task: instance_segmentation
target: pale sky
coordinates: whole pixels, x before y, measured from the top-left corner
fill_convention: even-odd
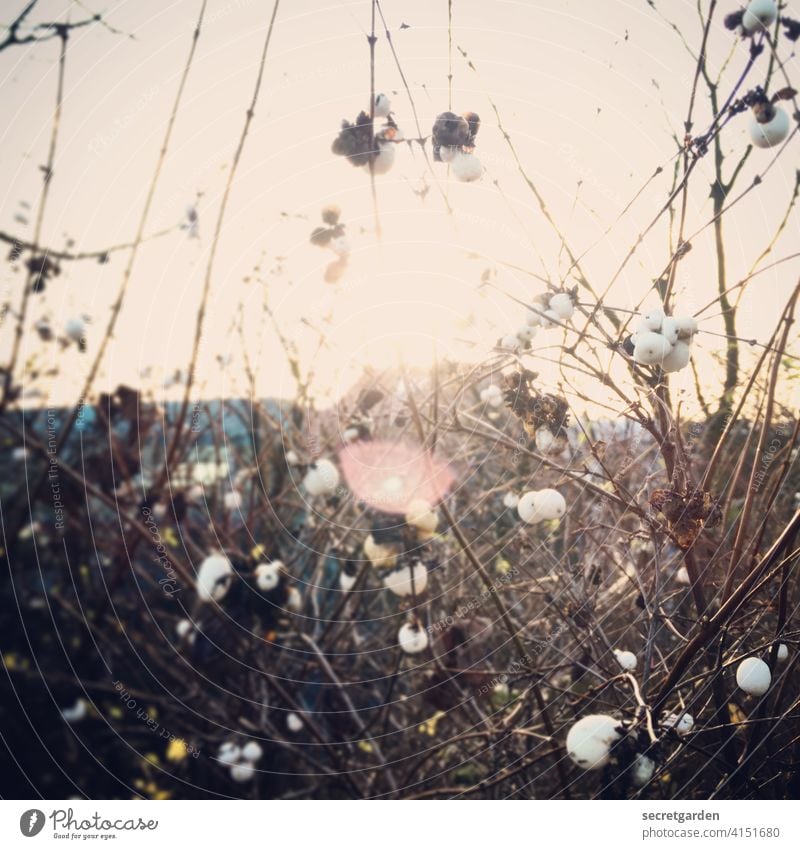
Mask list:
[[[347,390],[364,365],[427,364],[433,355],[481,360],[498,336],[520,326],[524,311],[496,291],[478,291],[482,269],[495,263],[498,287],[526,300],[541,290],[536,281],[498,262],[556,274],[569,264],[508,152],[485,93],[494,99],[525,166],[577,254],[591,247],[583,265],[596,290],[603,290],[635,239],[666,199],[675,149],[672,132],[681,132],[695,63],[672,28],[645,0],[514,2],[498,0],[453,0],[453,110],[478,112],[483,120],[476,150],[488,172],[477,185],[449,182],[445,165],[434,165],[435,177],[456,213],[450,216],[419,152],[400,147],[393,171],[376,179],[384,243],[376,243],[368,175],[329,151],[341,121],[368,107],[370,2],[284,1],[278,13],[261,95],[233,191],[216,262],[200,367],[202,395],[243,393],[240,339],[230,329],[241,312],[248,352],[259,368],[259,394],[291,398],[294,390],[279,344],[262,311],[265,288],[286,337],[296,340],[317,374],[316,390],[323,400]],[[69,43],[63,120],[42,242],[60,249],[69,235],[78,250],[93,250],[133,239],[200,5],[199,0],[84,3],[43,0],[32,21],[102,10],[108,22],[135,40],[97,26],[75,32]],[[217,209],[252,89],[272,3],[265,0],[212,0],[147,231],[177,223],[199,191],[200,239],[179,231],[143,246],[100,386],[140,382],[138,372],[150,366],[153,386],[186,363]],[[14,219],[38,202],[54,103],[58,42],[0,52],[0,81],[5,120],[0,138],[3,181],[0,229],[28,240],[33,229]],[[30,323],[48,314],[57,330],[73,314],[91,314],[88,353],[44,351],[34,336],[28,338],[23,357],[58,357],[63,377],[44,387],[53,403],[64,401],[82,380],[122,279],[125,255],[116,253],[110,263],[65,263],[45,295],[33,298]],[[387,0],[382,4],[426,136],[436,114],[448,108],[448,0]],[[799,142],[796,137],[757,190],[725,218],[730,284],[739,279],[769,242],[792,194]],[[766,340],[798,275],[798,262],[788,262],[755,278],[740,310],[740,335]],[[607,298],[611,306],[636,306],[669,259],[665,226],[657,227]],[[713,230],[700,233],[679,270],[677,296],[680,311],[692,313],[714,297]],[[333,256],[307,242],[324,203],[341,206],[353,253],[348,271],[336,287],[322,281],[323,269]],[[710,67],[731,85],[747,61],[747,47],[721,25],[731,3],[723,3],[709,38]],[[395,118],[408,137],[416,134],[411,106],[380,26],[375,87],[391,96]],[[703,161],[689,195],[688,233],[710,221],[710,161]],[[696,51],[702,35],[694,1],[656,2]],[[725,340],[702,333],[692,352],[709,387],[719,381],[715,357]],[[747,145],[747,113],[727,126],[723,138],[732,165]],[[739,180],[741,190],[771,161],[774,151],[754,150]],[[774,250],[774,260],[798,250],[796,210]],[[2,297],[16,307],[23,276],[2,265]],[[621,222],[603,234],[659,164],[664,168]],[[701,85],[695,115],[700,130],[712,115]],[[317,334],[300,320],[328,328],[328,346],[315,356]],[[22,4],[3,0],[0,23],[7,23]],[[767,56],[763,56],[745,88],[763,81]],[[6,358],[11,324],[2,324],[0,352]],[[469,70],[457,47],[466,50],[480,74]],[[720,332],[719,318],[708,318],[700,327]],[[798,79],[796,58],[786,62],[789,78]],[[431,188],[423,202],[417,194],[425,179]],[[232,359],[223,372],[215,362],[217,355]]]

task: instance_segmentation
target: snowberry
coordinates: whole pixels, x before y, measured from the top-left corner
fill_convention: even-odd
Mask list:
[[[676,317],[672,319],[675,323],[678,333],[678,339],[685,341],[691,341],[692,337],[698,332],[698,323],[696,319],[692,317]]]
[[[519,348],[520,344],[518,337],[514,334],[508,334],[500,339],[498,344],[500,348],[511,351],[515,351]]]
[[[406,654],[416,654],[424,651],[428,645],[428,636],[426,630],[414,623],[405,623],[399,630],[397,639],[400,647]]]
[[[179,638],[184,638],[190,635],[194,629],[191,621],[187,619],[181,619],[177,624],[175,629]]]
[[[641,316],[637,326],[637,332],[645,332],[649,331],[656,332],[660,331],[665,316],[663,310],[657,309]]]
[[[301,717],[296,712],[290,712],[286,718],[286,725],[288,730],[293,733],[299,733],[304,727],[304,723]]]
[[[242,754],[240,747],[231,741],[226,741],[221,744],[218,750],[217,760],[224,764],[233,764],[239,761]]]
[[[385,94],[380,93],[375,96],[374,105],[374,116],[378,118],[384,118],[388,117],[391,111],[391,101]]]
[[[587,770],[593,770],[602,768],[609,762],[612,746],[620,739],[619,726],[619,721],[608,715],[595,714],[584,717],[573,725],[568,732],[566,740],[566,748],[569,756],[577,766]]]
[[[458,152],[452,160],[451,165],[452,171],[457,180],[464,182],[473,182],[481,178],[483,171],[483,167],[478,157],[471,153]]]
[[[789,655],[789,650],[787,644],[781,643],[778,648],[777,655],[777,662],[784,662],[788,659]]]
[[[551,520],[560,518],[566,511],[566,503],[564,498],[558,491],[551,489],[544,489],[537,492],[534,499],[535,509],[541,520]]]
[[[335,491],[339,483],[339,473],[337,468],[330,460],[324,459],[320,459],[311,465],[303,480],[304,487],[311,496],[328,495]]]
[[[670,352],[672,347],[666,338],[659,333],[652,331],[646,331],[635,334],[634,349],[633,357],[636,362],[643,365],[660,365],[664,359]]]
[[[694,718],[688,712],[681,715],[675,713],[671,713],[662,720],[662,726],[665,728],[674,728],[679,735],[683,736],[691,732],[694,726]]]
[[[543,322],[542,316],[539,312],[528,308],[526,315],[526,323],[533,327],[538,327],[542,326]]]
[[[66,322],[64,332],[68,339],[79,344],[84,337],[86,330],[86,321],[81,317],[75,317],[70,319]]]
[[[665,317],[662,322],[660,333],[673,345],[678,339],[678,323],[676,319],[672,317]]]
[[[242,783],[252,780],[255,775],[256,770],[253,764],[249,762],[240,762],[242,763],[233,764],[230,769],[230,774],[233,780],[237,782]]]
[[[759,31],[772,25],[776,20],[778,13],[777,3],[773,0],[751,0],[744,13],[742,20],[742,26],[745,33],[749,35]]]
[[[534,338],[537,332],[537,328],[529,324],[525,324],[518,330],[516,335],[521,344],[528,343]]]
[[[771,675],[769,667],[763,660],[755,657],[748,657],[739,664],[736,673],[736,679],[738,687],[750,695],[761,696],[765,694],[771,685]]]
[[[542,322],[544,327],[555,327],[560,323],[561,319],[557,312],[549,308],[544,311]]]
[[[667,373],[671,373],[679,371],[686,367],[690,360],[690,347],[688,343],[680,341],[676,341],[669,353],[665,356],[661,364],[663,371]]]
[[[343,569],[339,574],[339,587],[344,592],[349,592],[355,585],[357,578],[357,574],[348,574],[348,572]]]
[[[388,173],[394,164],[396,152],[394,143],[392,142],[377,140],[377,152],[373,159],[372,170],[375,175],[382,175]]]
[[[480,398],[482,402],[494,407],[502,406],[503,401],[503,394],[501,388],[495,384],[492,384],[480,391]]]
[[[790,126],[790,120],[786,111],[776,106],[772,106],[770,110],[773,114],[769,120],[763,123],[754,118],[750,123],[749,128],[750,138],[754,145],[760,148],[769,148],[777,145],[784,141],[789,134]]]
[[[548,427],[539,427],[535,433],[535,442],[537,450],[543,453],[547,453],[552,447],[556,439]]]
[[[418,561],[412,566],[406,566],[388,573],[383,580],[384,586],[397,596],[404,597],[412,595],[412,571],[413,573],[413,590],[418,594],[423,592],[427,585],[428,573],[426,567]]]
[[[615,649],[614,653],[619,664],[625,671],[632,671],[636,669],[638,662],[638,658],[633,652],[625,650],[621,650]]]
[[[279,560],[268,563],[262,563],[256,566],[255,570],[256,582],[258,589],[265,593],[275,589],[279,585],[284,564]]]
[[[565,321],[571,318],[574,312],[574,306],[570,295],[566,293],[557,293],[550,298],[549,303],[549,309],[555,312],[561,319]]]
[[[299,457],[294,450],[290,450],[285,454],[285,458],[287,465],[292,466],[299,465]]]
[[[293,586],[289,588],[285,605],[286,609],[298,613],[301,611],[303,603],[302,595],[301,594],[297,587]]]
[[[518,514],[522,521],[531,524],[539,521],[535,506],[535,501],[536,491],[529,491],[521,496],[518,501],[517,506]]]
[[[201,564],[198,570],[196,583],[198,599],[205,602],[222,600],[227,591],[233,578],[233,569],[229,560],[222,555],[210,555]]]
[[[384,545],[376,542],[372,534],[369,534],[365,540],[363,549],[365,555],[374,567],[379,568],[393,568],[396,564],[398,553],[396,547],[388,545]]]
[[[64,720],[70,723],[74,723],[80,721],[86,717],[87,713],[87,705],[84,699],[78,698],[73,706],[61,709],[61,715]]]
[[[647,784],[651,779],[655,771],[655,762],[647,756],[642,754],[637,754],[632,765],[632,781],[635,786],[641,787]]]
[[[340,257],[344,257],[350,254],[350,246],[348,240],[342,235],[331,240],[329,244],[334,253],[335,253]]]
[[[424,534],[432,535],[435,531],[438,525],[439,518],[437,513],[432,509],[429,503],[421,499],[415,499],[408,506],[406,510],[405,517],[406,523]]]
[[[242,496],[240,492],[234,490],[225,494],[224,499],[224,505],[226,510],[233,511],[240,508],[242,501]]]
[[[343,442],[347,443],[351,443],[358,440],[360,436],[360,430],[356,427],[348,427],[343,431],[342,436]]]
[[[503,500],[503,504],[506,508],[511,509],[516,508],[519,502],[519,496],[512,492],[505,493]]]
[[[263,750],[261,746],[257,741],[251,740],[241,749],[241,756],[246,760],[252,762],[258,761],[263,756]]]
[[[677,571],[675,576],[677,583],[685,585],[689,585],[691,582],[687,567],[681,566]]]

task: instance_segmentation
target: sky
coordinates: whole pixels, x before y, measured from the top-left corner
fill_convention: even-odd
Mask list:
[[[393,170],[376,178],[379,240],[368,174],[330,152],[341,121],[370,106],[370,2],[283,1],[278,11],[261,91],[218,243],[199,363],[197,397],[245,395],[244,354],[257,373],[258,395],[291,398],[296,391],[280,338],[295,346],[305,367],[314,367],[314,392],[322,406],[348,391],[364,367],[428,366],[434,357],[474,362],[486,357],[498,336],[515,331],[524,319],[523,302],[544,289],[533,275],[564,273],[569,265],[562,239],[545,220],[498,127],[493,101],[525,169],[597,291],[605,290],[636,238],[666,201],[703,29],[694,2],[453,0],[450,28],[447,0],[386,0],[381,4],[409,89],[408,93],[378,20],[375,86],[391,98],[395,119],[407,137],[417,136],[412,101],[425,136],[439,111],[475,111],[483,118],[476,151],[487,171],[480,183],[457,184],[444,164],[427,165],[418,147],[399,146]],[[120,2],[41,0],[30,20],[78,19],[99,10],[107,23],[76,30],[68,45],[62,122],[41,242],[88,252],[132,241],[201,5],[199,0]],[[174,370],[186,368],[218,209],[252,92],[273,3],[262,0],[211,0],[146,232],[177,228],[143,246],[97,388],[129,382],[177,398],[179,386],[163,387]],[[48,147],[55,99],[58,42],[0,51],[0,83],[5,120],[0,131],[0,231],[29,239]],[[89,367],[121,283],[126,254],[116,252],[108,263],[66,261],[44,295],[32,298],[29,325],[46,316],[58,332],[72,316],[89,315],[86,353],[26,337],[21,361],[43,371],[57,364],[59,376],[26,384],[54,406],[72,400]],[[797,137],[751,193],[724,218],[730,284],[744,276],[775,235],[796,183]],[[687,200],[687,232],[700,231],[678,269],[676,311],[692,314],[714,298],[716,282],[709,188],[713,171],[710,157],[700,163]],[[766,341],[798,276],[797,261],[788,261],[756,277],[742,298],[740,335]],[[661,223],[641,245],[607,295],[607,304],[625,309],[656,305],[652,284],[670,257],[665,225]],[[333,254],[308,242],[323,205],[339,205],[351,250],[347,271],[336,286],[322,278]],[[738,4],[722,2],[708,41],[709,66],[726,94],[747,62],[747,47],[722,26],[722,17]],[[715,307],[705,312],[693,354],[704,384],[712,391],[721,381],[722,322]],[[747,147],[747,113],[732,121],[722,135],[728,173]],[[765,265],[797,250],[798,217],[794,210]],[[769,166],[775,151],[753,150],[738,180],[742,189]],[[4,262],[1,299],[16,310],[24,277]],[[701,84],[694,113],[698,129],[708,125],[712,110]],[[177,226],[194,203],[199,215],[198,238]],[[13,326],[6,316],[0,329],[0,356],[6,360]],[[560,336],[536,339],[544,360],[554,357]],[[23,4],[2,0],[0,24],[6,24]],[[767,57],[760,57],[746,87],[763,82]],[[783,45],[786,73],[796,79],[797,61]],[[493,268],[492,287],[480,286],[486,268]],[[675,382],[692,381],[688,369]]]

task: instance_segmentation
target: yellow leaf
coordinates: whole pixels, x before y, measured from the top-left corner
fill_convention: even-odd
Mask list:
[[[359,741],[357,745],[359,749],[366,753],[373,753],[373,748],[372,744],[365,740],[361,740],[363,741]]]
[[[264,558],[266,553],[266,549],[264,545],[259,543],[252,548],[250,555],[253,560],[260,560]]]
[[[109,714],[112,718],[117,719],[121,719],[123,715],[122,709],[118,706],[114,705],[109,710]]]
[[[434,736],[436,733],[438,723],[442,718],[446,716],[446,712],[439,710],[430,718],[421,724],[418,728],[419,732],[428,734],[430,736]]]
[[[505,575],[509,573],[512,567],[509,561],[502,557],[498,557],[495,563],[495,571],[501,575]]]
[[[728,706],[731,723],[737,724],[746,722],[747,717],[738,705],[734,703],[729,703]]]
[[[173,739],[168,745],[166,752],[166,760],[173,762],[179,762],[183,760],[187,757],[188,751],[187,745],[183,739]]]
[[[162,533],[163,538],[168,545],[173,548],[179,548],[179,540],[173,528],[167,526]]]
[[[17,658],[16,654],[11,652],[3,654],[3,662],[5,666],[8,670],[13,670],[18,667]]]

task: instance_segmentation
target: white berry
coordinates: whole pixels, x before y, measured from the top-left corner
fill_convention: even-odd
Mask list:
[[[736,673],[736,679],[738,687],[750,695],[761,696],[765,694],[771,685],[771,675],[769,667],[763,660],[755,657],[748,657],[739,664]]]
[[[402,597],[410,596],[412,592],[412,573],[413,575],[413,590],[418,594],[423,592],[427,586],[428,574],[426,567],[418,561],[412,566],[406,566],[390,572],[383,579],[384,586],[397,596]]]
[[[230,769],[230,774],[233,780],[237,782],[242,783],[252,780],[254,778],[256,770],[252,763],[246,761],[238,763],[232,765]]]
[[[632,781],[635,786],[641,787],[647,784],[651,779],[655,771],[655,762],[647,756],[642,754],[637,754],[634,760],[632,768]]]
[[[265,593],[275,589],[280,584],[281,572],[284,564],[279,560],[268,563],[262,563],[255,567],[256,582],[258,589]]]
[[[587,770],[595,770],[604,767],[609,761],[612,746],[621,739],[618,729],[619,721],[608,715],[593,714],[582,718],[571,727],[566,737],[566,748],[569,756],[577,766]]]
[[[224,764],[233,764],[239,761],[242,753],[240,747],[231,741],[227,741],[220,745],[217,756],[217,760]]]
[[[632,671],[637,668],[638,660],[636,654],[630,651],[616,649],[614,653],[619,664],[625,671]]]
[[[662,720],[662,726],[665,728],[674,728],[679,735],[683,736],[691,732],[694,726],[694,719],[692,715],[687,713],[680,715],[675,713],[671,713]]]
[[[770,27],[776,20],[778,13],[777,3],[773,0],[751,0],[744,13],[742,20],[742,27],[746,34],[750,35],[764,28]]]
[[[391,111],[391,101],[385,94],[381,93],[375,96],[374,107],[374,116],[378,118],[384,118],[388,117]]]
[[[417,654],[424,651],[428,645],[428,636],[426,631],[421,627],[412,623],[405,623],[399,630],[397,639],[400,647],[406,654]]]
[[[334,464],[329,460],[325,459],[319,459],[309,469],[304,478],[303,483],[304,487],[311,496],[328,495],[334,492],[338,486],[340,478],[338,470]]]
[[[457,180],[464,182],[473,182],[479,180],[483,173],[483,167],[478,157],[471,153],[457,152],[451,162],[452,171]]]
[[[689,364],[690,358],[690,347],[688,343],[679,340],[675,342],[670,351],[664,358],[660,365],[665,373],[673,373],[681,370]]]
[[[513,509],[517,507],[519,502],[519,496],[512,492],[505,493],[503,500],[503,505],[509,509]]]
[[[569,294],[565,293],[557,293],[550,298],[549,305],[549,309],[556,313],[560,319],[565,321],[571,318],[574,312],[574,305]]]
[[[670,353],[672,347],[667,339],[659,333],[652,331],[646,331],[635,334],[634,351],[633,357],[636,362],[643,365],[659,365],[663,362],[665,357]]]
[[[788,136],[790,128],[790,120],[787,112],[779,107],[774,106],[774,115],[767,123],[761,123],[755,119],[751,120],[749,127],[750,137],[754,145],[760,148],[770,148],[782,143]]]
[[[698,332],[698,323],[696,319],[692,317],[676,317],[671,320],[676,324],[678,335],[678,339],[685,341],[691,341],[692,337]]]
[[[296,712],[290,712],[286,718],[286,725],[289,731],[293,733],[299,733],[304,727],[304,723],[301,717]]]
[[[196,589],[199,600],[205,602],[222,600],[227,591],[233,578],[233,569],[229,560],[222,555],[210,555],[201,564],[198,570],[196,582]]]

